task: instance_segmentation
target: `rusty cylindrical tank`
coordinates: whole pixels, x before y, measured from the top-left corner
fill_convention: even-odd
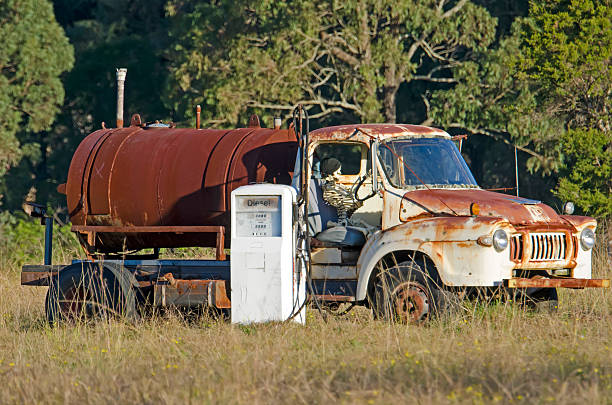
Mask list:
[[[293,130],[269,129],[256,127],[229,130],[164,128],[132,126],[126,128],[98,130],[85,138],[78,147],[71,161],[66,188],[68,210],[73,226],[113,226],[115,232],[105,232],[100,228],[87,239],[83,233],[79,234],[82,243],[87,251],[109,253],[148,248],[199,246],[216,246],[216,234],[207,233],[121,232],[119,228],[134,227],[225,226],[228,233],[230,228],[230,193],[239,186],[260,182],[290,184],[297,148]],[[230,238],[226,235],[226,246]]]

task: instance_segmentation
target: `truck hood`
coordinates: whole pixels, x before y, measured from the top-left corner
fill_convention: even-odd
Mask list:
[[[477,189],[458,190],[454,189],[433,189],[429,190],[420,190],[407,192],[403,197],[400,219],[403,211],[405,216],[402,220],[410,220],[410,213],[415,213],[415,209],[410,209],[407,205],[415,205],[429,213],[434,214],[470,216],[470,204],[475,203],[479,204],[481,216],[501,217],[507,219],[512,225],[523,226],[539,224],[568,226],[568,222],[563,219],[550,207],[537,201],[519,197]]]

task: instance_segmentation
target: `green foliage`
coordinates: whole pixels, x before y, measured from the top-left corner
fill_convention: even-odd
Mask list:
[[[459,83],[451,89],[434,92],[431,99],[431,118],[448,128],[456,128],[476,134],[483,134],[516,146],[530,156],[527,165],[530,169],[561,177],[556,193],[559,198],[576,200],[586,213],[599,216],[610,215],[610,179],[608,154],[612,146],[612,5],[609,1],[595,2],[588,0],[530,2],[529,17],[516,20],[509,35],[500,38],[498,47],[487,50],[476,55],[474,62],[455,67],[453,74]],[[584,139],[594,142],[587,148],[583,148]]]
[[[345,2],[299,1],[288,3],[243,1],[239,2],[222,0],[209,4],[193,1],[170,1],[167,11],[174,21],[171,30],[171,37],[175,45],[170,54],[172,78],[170,82],[168,102],[180,115],[190,118],[193,104],[202,104],[207,122],[235,125],[247,111],[262,113],[265,121],[278,114],[288,118],[296,103],[305,104],[314,119],[351,121],[396,121],[396,97],[401,85],[415,81],[423,81],[430,84],[453,82],[448,73],[448,67],[459,65],[470,59],[470,51],[485,50],[494,38],[495,22],[484,8],[462,1],[435,2],[427,0],[413,1],[351,1]]]
[[[66,200],[54,190],[65,181],[72,154],[84,136],[99,128],[102,121],[112,127],[115,113],[115,67],[128,67],[125,120],[139,112],[147,122],[156,119],[175,120],[192,126],[196,103],[203,106],[204,125],[219,126],[244,125],[249,113],[258,113],[266,125],[277,115],[287,119],[296,103],[306,104],[313,119],[312,127],[353,122],[400,121],[441,126],[454,133],[475,133],[463,147],[480,183],[494,188],[513,184],[512,146],[516,144],[523,153],[518,156],[530,169],[553,175],[560,167],[567,177],[580,157],[569,154],[571,138],[559,138],[567,129],[596,128],[608,137],[610,132],[612,14],[609,0],[600,1],[578,0],[532,2],[527,15],[527,1],[496,0],[306,1],[281,2],[168,0],[54,0],[55,13],[75,49],[76,62],[73,70],[63,76],[66,95],[61,113],[55,116],[65,96],[58,76],[72,66],[72,49],[54,18],[49,2],[7,0],[0,4],[0,37],[5,45],[0,57],[0,196],[4,209],[17,210],[26,195],[60,208]],[[521,176],[521,190],[538,192],[537,198],[546,200],[552,187],[540,179]],[[604,190],[597,184],[579,184],[580,190]],[[19,73],[6,61],[21,63]],[[568,187],[564,182],[557,195],[564,196]]]
[[[562,170],[562,176],[555,193],[562,199],[572,201],[586,213],[599,217],[604,217],[612,215],[612,151],[610,135],[595,129],[572,129],[563,134],[561,141],[564,152],[564,162]]]
[[[12,268],[17,269],[24,264],[42,263],[44,255],[44,236],[45,228],[38,220],[20,215],[12,215],[5,211],[0,214],[0,269]],[[70,226],[60,226],[56,224],[54,228],[53,241],[53,257],[54,263],[62,262],[79,256],[80,248],[75,236],[70,230]]]
[[[524,51],[521,60],[521,71],[536,83],[539,89],[540,104],[554,115],[563,119],[569,127],[594,127],[606,132],[612,131],[612,117],[609,112],[612,101],[612,3],[608,1],[574,0],[570,1],[548,0],[541,3],[533,2],[530,11],[530,18],[524,26]]]
[[[518,145],[519,149],[529,155],[528,167],[532,169],[543,169],[546,173],[558,168],[558,134],[562,129],[559,121],[537,111],[538,102],[530,82],[525,80],[518,75],[517,56],[521,54],[520,32],[516,24],[510,36],[502,37],[497,48],[489,49],[479,54],[474,62],[464,64],[455,68],[454,75],[459,83],[451,89],[435,91],[431,99],[431,115],[435,122],[447,128],[459,128],[475,134],[483,134],[505,143]]]
[[[542,3],[531,3],[530,18],[524,26],[524,44],[520,72],[538,86],[537,110],[561,121],[567,130],[560,138],[562,168],[561,177],[556,192],[559,197],[576,201],[585,213],[601,217],[612,215],[612,174],[611,170],[612,132],[612,3],[608,1],[573,0],[567,1],[550,0]]]
[[[64,93],[60,75],[71,68],[73,63],[73,50],[66,37],[63,30],[55,20],[51,3],[46,0],[5,0],[0,3],[0,41],[2,48],[0,55],[0,194],[5,191],[2,186],[1,177],[13,166],[18,163],[22,155],[32,152],[20,147],[19,134],[36,133],[49,129],[63,101]]]
[[[109,127],[115,126],[115,68],[128,67],[125,98],[125,121],[129,122],[131,114],[140,113],[145,121],[152,121],[156,119],[171,120],[172,116],[162,103],[162,94],[166,80],[166,71],[161,53],[167,46],[166,21],[164,9],[165,0],[55,0],[54,5],[57,17],[74,47],[76,60],[74,67],[64,78],[65,98],[62,110],[51,129],[45,132],[36,134],[21,134],[20,139],[24,156],[18,165],[12,168],[5,178],[6,187],[3,199],[3,207],[12,210],[18,209],[26,195],[43,203],[50,203],[55,207],[65,206],[65,197],[56,192],[57,185],[66,181],[70,160],[77,146],[86,135],[100,128],[103,121]]]

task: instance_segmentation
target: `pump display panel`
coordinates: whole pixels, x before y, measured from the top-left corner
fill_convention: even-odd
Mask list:
[[[281,196],[243,196],[236,196],[236,207],[235,207],[237,226],[237,237],[280,237],[282,229],[281,210]]]

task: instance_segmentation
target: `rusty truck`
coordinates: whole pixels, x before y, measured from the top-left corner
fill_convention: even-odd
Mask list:
[[[46,311],[50,323],[105,312],[137,317],[143,308],[161,306],[231,308],[234,297],[232,278],[234,249],[229,242],[236,225],[232,223],[232,191],[264,184],[288,184],[296,190],[290,218],[294,228],[290,270],[306,274],[308,295],[318,306],[361,305],[371,308],[376,318],[418,323],[446,310],[462,294],[501,291],[518,296],[534,305],[556,305],[558,288],[609,288],[609,280],[592,278],[591,256],[597,223],[594,218],[558,213],[540,201],[484,190],[478,185],[450,135],[443,130],[419,125],[391,124],[341,125],[310,130],[301,108],[288,128],[262,128],[256,115],[246,128],[227,130],[175,127],[158,123],[146,124],[135,114],[127,127],[99,129],[83,139],[72,159],[66,182],[57,188],[65,194],[73,230],[88,258],[61,265],[51,264],[51,231],[47,232],[45,264],[22,266],[21,284],[47,286]],[[335,179],[359,205],[345,224],[333,222],[333,210],[321,195],[321,162],[332,157],[341,163]],[[215,259],[160,259],[160,249],[195,246],[215,248]],[[262,222],[249,227],[266,229],[266,214],[257,214],[269,201],[250,206],[253,221],[263,217]],[[258,261],[258,244],[251,244],[245,260]],[[29,213],[45,218],[44,207],[28,204]]]

